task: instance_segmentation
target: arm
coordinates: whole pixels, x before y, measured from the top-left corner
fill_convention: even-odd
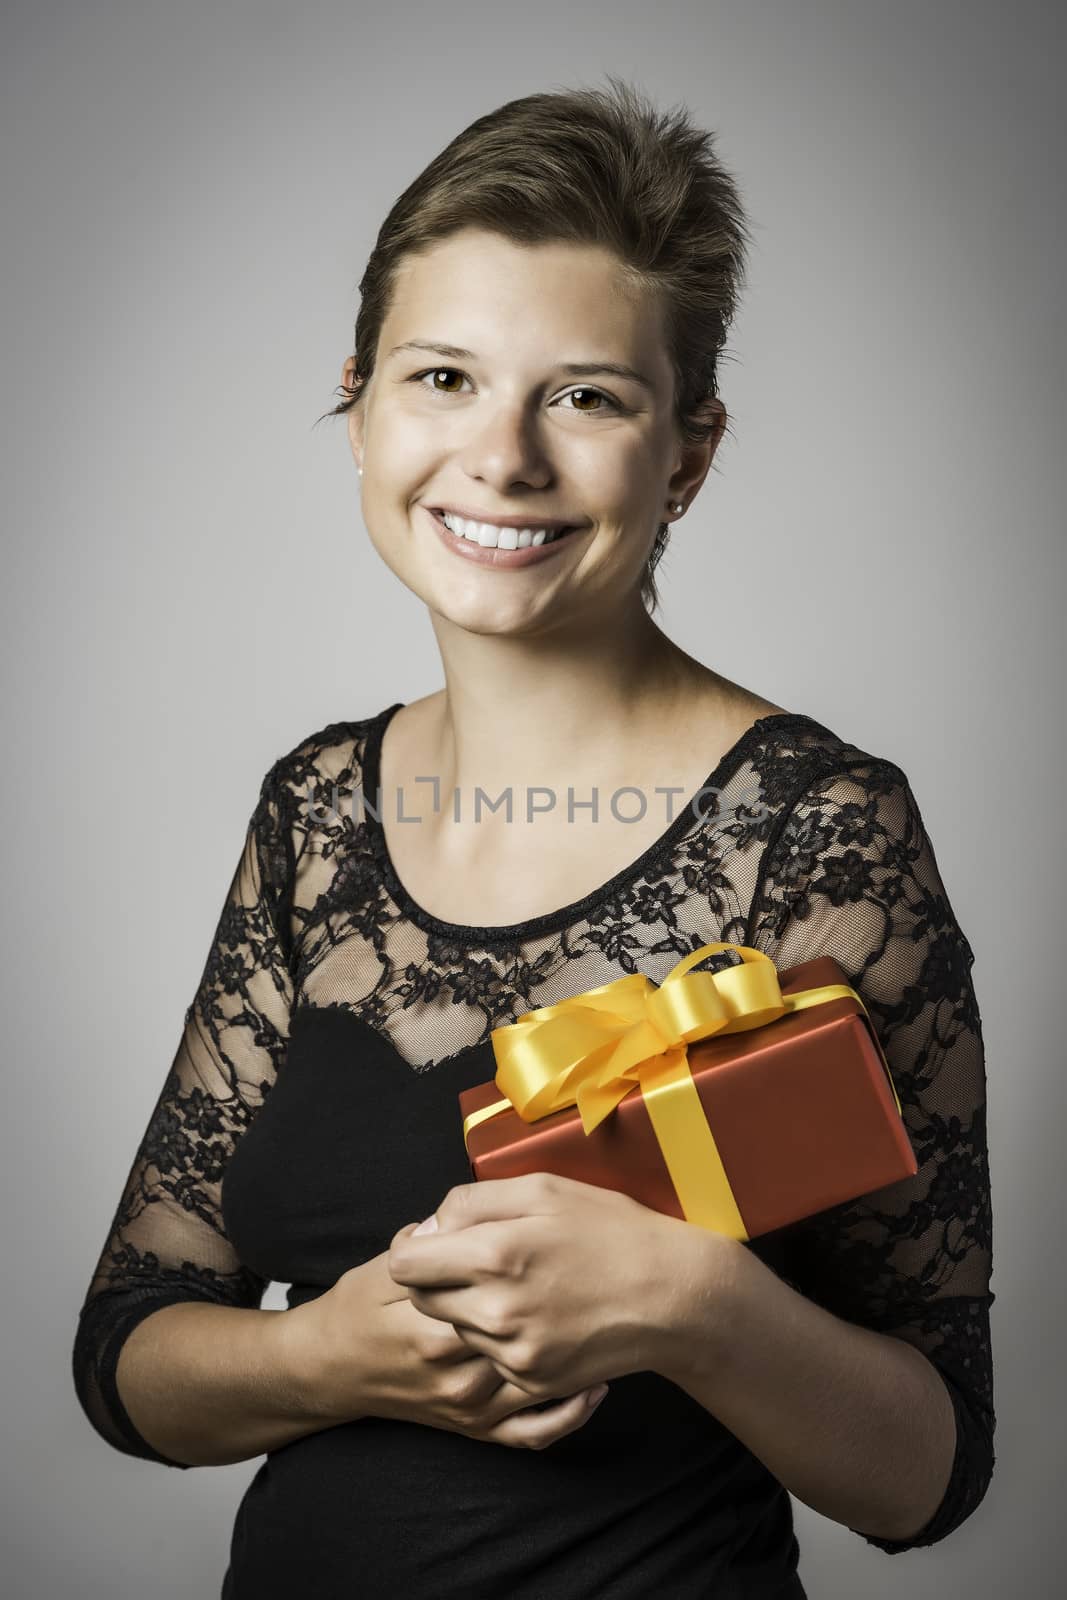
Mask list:
[[[689,1226],[676,1242],[673,1281],[688,1285],[688,1293],[677,1301],[674,1324],[664,1331],[649,1365],[683,1389],[734,1433],[797,1498],[829,1518],[882,1540],[909,1542],[932,1518],[948,1487],[956,1445],[954,1409],[944,1383],[929,1360],[901,1340],[840,1320],[788,1286],[743,1245]]]
[[[974,956],[953,915],[916,802],[900,769],[869,761],[849,775],[826,777],[807,791],[770,844],[763,886],[755,898],[745,943],[763,946],[781,969],[822,954],[833,954],[863,997],[884,1047],[919,1165],[918,1175],[742,1246],[708,1235],[688,1241],[698,1264],[678,1281],[690,1285],[678,1304],[682,1337],[663,1358],[682,1386],[731,1428],[799,1498],[892,1555],[943,1539],[977,1508],[992,1478],[994,1426],[990,1326],[991,1224],[982,1033],[970,972]],[[762,1261],[776,1240],[783,1251],[782,1276]]]
[[[177,1051],[141,1141],[80,1312],[73,1352],[73,1377],[80,1405],[102,1438],[123,1453],[177,1467],[241,1458],[231,1426],[245,1411],[243,1440],[254,1455],[267,1428],[285,1420],[283,1386],[270,1377],[269,1334],[283,1315],[258,1309],[266,1281],[242,1263],[226,1235],[221,1214],[221,1181],[229,1159],[270,1088],[287,1050],[292,985],[288,963],[286,892],[291,845],[283,791],[273,768],[264,781]],[[231,1376],[237,1386],[233,1412],[220,1402]],[[233,1344],[215,1338],[222,1326],[232,1331]]]
[[[154,1457],[177,1466],[225,1465],[243,1461],[279,1448],[336,1422],[314,1414],[289,1335],[292,1318],[289,1312],[190,1302],[164,1305],[138,1323],[120,1346],[116,1377],[125,1412],[140,1438],[151,1443]]]

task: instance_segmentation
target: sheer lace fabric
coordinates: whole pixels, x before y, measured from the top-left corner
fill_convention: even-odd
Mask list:
[[[389,1042],[399,1072],[428,1073],[486,1042],[492,1028],[586,988],[638,970],[657,982],[695,946],[717,939],[758,946],[783,968],[821,954],[833,954],[862,996],[882,1039],[919,1164],[917,1176],[751,1243],[795,1288],[842,1318],[906,1339],[927,1355],[947,1385],[956,1416],[957,1446],[951,1481],[936,1515],[909,1541],[859,1536],[891,1554],[934,1543],[960,1525],[979,1505],[992,1475],[994,1419],[990,1327],[991,1223],[981,1022],[971,978],[972,952],[954,917],[916,801],[903,772],[798,713],[761,718],[719,763],[696,807],[686,806],[653,847],[599,890],[558,912],[504,928],[459,927],[430,916],[411,899],[393,871],[378,817],[378,749],[393,706],[373,719],[329,725],[281,757],[266,775],[175,1056],[131,1167],[81,1310],[74,1349],[74,1379],[83,1409],[102,1437],[123,1453],[175,1466],[137,1434],[114,1383],[118,1352],[137,1322],[165,1303],[196,1299],[237,1306],[259,1306],[267,1279],[242,1262],[222,1223],[221,1188],[228,1161],[285,1068],[291,1019],[299,1007],[349,1010]]]

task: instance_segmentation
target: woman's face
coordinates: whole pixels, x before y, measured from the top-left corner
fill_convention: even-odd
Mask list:
[[[475,633],[535,635],[634,604],[659,522],[671,520],[668,501],[690,498],[709,468],[715,445],[684,450],[673,420],[673,376],[664,344],[659,304],[625,282],[616,257],[599,247],[562,243],[523,247],[490,232],[465,229],[402,263],[379,340],[374,373],[349,417],[350,440],[362,473],[363,514],[373,543],[387,565],[432,611]],[[525,519],[536,527],[562,522],[574,526],[564,537],[507,550],[452,534],[437,514],[442,508],[493,524]],[[355,360],[348,360],[342,381],[352,384]],[[605,364],[630,368],[634,375],[602,371]]]

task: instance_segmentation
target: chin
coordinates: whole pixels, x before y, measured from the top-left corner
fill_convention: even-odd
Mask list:
[[[520,636],[526,632],[541,631],[544,620],[539,607],[527,605],[520,607],[513,605],[505,608],[490,605],[483,595],[465,605],[459,597],[427,596],[426,602],[430,609],[453,625],[480,636]]]

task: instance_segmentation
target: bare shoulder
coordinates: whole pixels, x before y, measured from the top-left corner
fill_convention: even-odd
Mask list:
[[[747,694],[737,708],[737,716],[743,727],[752,722],[768,716],[783,714],[790,714],[788,709],[757,696]]]
[[[424,746],[427,733],[439,727],[446,692],[442,689],[405,704],[395,713],[390,724],[390,742],[394,751],[402,748],[416,750]]]
[[[694,706],[699,706],[720,726],[725,737],[739,738],[753,723],[765,717],[790,714],[789,710],[739,685],[712,674],[698,689],[694,699]]]

